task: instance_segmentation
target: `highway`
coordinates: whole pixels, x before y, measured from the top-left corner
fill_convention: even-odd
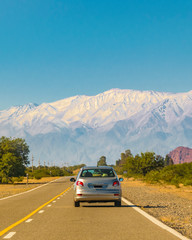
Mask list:
[[[139,213],[135,211],[133,205],[127,205],[124,201],[121,208],[115,207],[113,203],[81,203],[81,208],[75,208],[73,205],[73,191],[72,184],[69,180],[69,177],[64,177],[47,185],[21,195],[2,200],[0,200],[0,239],[27,240],[32,240],[36,239],[41,240],[94,240],[98,239],[103,240],[166,240],[176,240],[180,239],[163,229],[153,223]]]

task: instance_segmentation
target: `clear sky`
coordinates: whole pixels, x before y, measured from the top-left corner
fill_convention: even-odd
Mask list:
[[[81,0],[0,0],[0,110],[4,109],[14,105],[21,105],[31,102],[40,104],[44,102],[51,102],[75,95],[94,95],[113,88],[178,92],[184,92],[192,90],[192,0]]]

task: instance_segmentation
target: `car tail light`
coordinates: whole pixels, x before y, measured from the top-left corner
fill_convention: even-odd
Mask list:
[[[114,181],[113,184],[114,188],[116,186],[119,186],[119,181]]]
[[[83,182],[79,181],[77,181],[76,184],[78,186],[84,186]]]
[[[114,194],[114,196],[119,196],[121,194]]]

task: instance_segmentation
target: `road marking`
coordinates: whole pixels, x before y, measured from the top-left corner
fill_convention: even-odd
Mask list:
[[[69,186],[66,190],[61,193],[50,200],[42,205],[32,212],[23,218],[16,222],[4,229],[5,230],[0,231],[0,236],[4,235],[5,233],[9,231],[13,228],[20,224],[28,219],[36,213],[40,211],[43,208],[60,196],[70,188]]]
[[[53,201],[54,204],[56,201]]]
[[[24,222],[29,223],[33,220],[33,219],[29,219]]]
[[[40,214],[44,212],[44,210],[40,210],[38,213]]]
[[[47,205],[47,207],[51,207],[53,205]]]
[[[12,236],[16,234],[16,232],[11,232],[5,236],[4,239],[10,239]]]
[[[57,198],[59,201],[60,198],[61,197]]]
[[[181,234],[175,230],[169,227],[149,214],[142,210],[138,207],[126,199],[122,197],[121,199],[128,205],[132,205],[134,210],[138,212],[152,222],[165,230],[169,232],[177,237],[182,240],[191,240]]]
[[[3,198],[0,199],[0,201],[3,200],[17,196],[30,192],[45,186],[51,183],[60,179],[62,179],[60,178],[58,179],[56,179],[52,181],[37,187],[24,192],[13,195]]]

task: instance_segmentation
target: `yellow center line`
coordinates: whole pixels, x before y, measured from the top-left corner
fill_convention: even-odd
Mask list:
[[[1,236],[7,232],[21,223],[25,221],[40,210],[41,209],[57,198],[63,194],[71,188],[72,187],[68,187],[66,190],[61,193],[50,200],[42,205],[32,212],[23,218],[16,222],[11,225],[0,232],[0,236]]]

